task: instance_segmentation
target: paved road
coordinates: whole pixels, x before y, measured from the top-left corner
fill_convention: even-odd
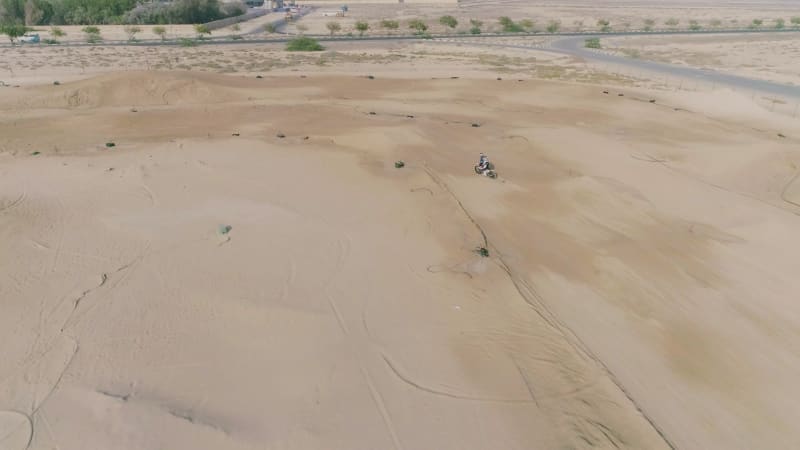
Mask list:
[[[755,91],[783,97],[800,98],[800,86],[796,86],[728,74],[716,71],[654,62],[607,54],[600,51],[585,48],[585,41],[587,36],[573,36],[554,40],[549,46],[539,49],[558,53],[566,54],[600,62],[629,67],[635,70],[639,70],[698,81],[709,84],[726,85],[736,89]],[[599,35],[594,37],[603,38]]]
[[[736,29],[738,30],[703,30],[699,31],[669,30],[615,32],[598,34],[589,32],[563,32],[555,35],[547,34],[495,34],[467,35],[436,35],[425,38],[411,35],[376,35],[359,37],[319,35],[313,37],[319,41],[336,42],[424,40],[434,42],[457,40],[469,45],[528,50],[549,51],[627,67],[637,70],[700,81],[710,84],[726,85],[740,90],[757,91],[767,94],[800,99],[800,87],[695,68],[671,65],[612,55],[584,48],[585,40],[591,37],[606,38],[610,37],[654,35],[740,34],[787,33],[800,33],[796,29],[766,30]],[[278,36],[266,39],[231,40],[227,38],[214,38],[203,41],[201,45],[252,44],[270,44],[286,42],[294,37],[281,32],[286,25],[284,18],[272,22],[278,30]],[[118,41],[104,41],[98,44],[76,43],[65,43],[58,46],[147,46],[180,45],[180,41],[141,40],[136,42]],[[549,37],[558,36],[548,45],[520,45],[491,42],[495,37],[523,39],[529,37]],[[313,11],[313,7],[302,10],[301,15],[305,15]],[[254,29],[244,35],[258,34],[261,29]],[[10,46],[0,44],[0,48]]]

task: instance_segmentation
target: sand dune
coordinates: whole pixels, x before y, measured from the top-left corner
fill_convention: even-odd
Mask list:
[[[55,448],[331,449],[792,448],[800,445],[793,419],[800,413],[791,395],[800,367],[796,353],[799,282],[794,274],[800,194],[795,184],[800,128],[780,119],[728,109],[728,117],[706,116],[678,93],[651,104],[642,92],[606,96],[599,88],[530,81],[394,79],[354,77],[275,77],[260,79],[205,74],[149,73],[112,74],[86,81],[0,91],[0,338],[0,447],[12,450]],[[479,151],[488,151],[501,172],[498,181],[476,176],[471,169]],[[488,259],[475,253],[477,246],[489,249]]]

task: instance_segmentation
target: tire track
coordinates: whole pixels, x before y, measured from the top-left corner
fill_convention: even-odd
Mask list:
[[[469,212],[460,200],[452,191],[427,165],[423,165],[424,169],[431,179],[452,197],[464,214],[480,233],[484,241],[485,248],[490,249],[494,252],[497,263],[507,275],[522,299],[557,333],[583,358],[587,358],[609,378],[635,409],[639,415],[645,419],[650,426],[670,449],[675,450],[678,449],[657,423],[645,411],[619,379],[601,359],[593,353],[580,337],[568,326],[557,318],[555,314],[549,309],[541,295],[522,277],[515,272],[505,261],[501,253],[490,243],[486,233],[482,227]],[[407,383],[424,390],[429,390],[429,388],[415,384],[410,380],[404,379]],[[396,375],[400,375],[384,356],[384,359]],[[433,393],[442,394],[435,391]]]

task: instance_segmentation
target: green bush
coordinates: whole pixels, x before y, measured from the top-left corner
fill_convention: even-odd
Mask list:
[[[498,19],[499,24],[502,26],[502,30],[509,33],[516,32],[523,32],[524,28],[520,25],[516,23],[508,17],[504,16]]]
[[[22,36],[31,29],[24,25],[17,23],[13,23],[11,24],[0,24],[0,34],[4,34],[8,37],[12,44],[14,44],[17,38]]]
[[[610,22],[606,19],[599,19],[597,23],[598,26],[602,32],[610,32],[612,29]]]
[[[447,15],[440,17],[439,22],[439,23],[451,29],[455,29],[457,27],[458,23],[458,22],[453,16],[449,15]]]
[[[548,23],[548,24],[546,28],[549,33],[555,33],[559,31],[561,25],[561,21],[553,20]]]
[[[359,32],[359,36],[363,36],[365,32],[369,30],[370,27],[367,21],[359,21],[355,23],[355,29]]]
[[[397,30],[399,27],[399,22],[395,20],[382,20],[380,24],[381,28],[383,28],[389,30]]]
[[[591,38],[585,40],[585,47],[587,48],[598,49],[602,48],[601,46],[600,39],[598,38]]]
[[[418,34],[422,34],[427,31],[428,27],[426,23],[423,21],[419,19],[411,19],[408,24],[410,29],[414,29],[417,33]]]
[[[86,35],[86,41],[89,43],[94,43],[102,40],[99,28],[95,26],[87,26],[82,28],[82,32]]]
[[[470,33],[474,35],[482,34],[481,33],[481,29],[478,27],[474,26],[470,29]]]
[[[288,42],[286,46],[286,51],[320,51],[324,50],[324,46],[320,45],[318,41],[312,38],[304,36],[300,36]]]

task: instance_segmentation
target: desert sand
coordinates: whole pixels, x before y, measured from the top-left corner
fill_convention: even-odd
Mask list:
[[[240,44],[222,47],[5,47],[0,74],[0,450],[219,449],[798,449],[796,381],[800,375],[797,255],[800,251],[800,125],[792,114],[765,107],[757,97],[725,90],[676,91],[547,52],[499,50],[446,43],[334,44],[320,54],[288,55],[275,45]],[[477,176],[472,169],[482,151],[497,165],[498,179]]]
[[[800,365],[795,353],[798,281],[794,274],[800,188],[790,184],[799,162],[796,125],[786,118],[749,114],[746,99],[727,105],[751,124],[675,108],[680,99],[662,96],[652,105],[634,90],[621,97],[594,88],[538,81],[297,76],[249,77],[177,72],[111,74],[70,83],[3,90],[0,114],[2,353],[0,401],[4,448],[209,448],[726,448],[792,448],[800,443],[793,421],[799,410],[791,395]],[[488,150],[502,176],[495,181],[471,173],[477,152]],[[490,250],[487,258],[474,253],[479,246]]]

